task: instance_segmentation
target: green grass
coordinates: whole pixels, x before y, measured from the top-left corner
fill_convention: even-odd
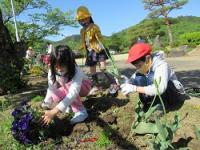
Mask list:
[[[45,98],[42,96],[38,95],[34,97],[30,100],[33,102],[43,102],[41,101]]]
[[[111,131],[107,130],[109,131],[102,131],[99,137],[99,138],[96,143],[99,147],[105,147],[113,143],[109,140],[110,134],[111,136]]]

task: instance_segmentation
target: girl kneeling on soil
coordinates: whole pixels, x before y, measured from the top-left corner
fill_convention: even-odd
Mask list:
[[[158,84],[158,90],[163,100],[166,107],[171,107],[180,102],[180,91],[184,91],[182,84],[178,81],[176,76],[173,70],[169,67],[167,63],[164,59],[164,52],[162,51],[157,52],[152,54],[151,52],[152,50],[150,45],[145,43],[138,43],[134,45],[133,45],[129,51],[129,53],[127,63],[130,63],[135,66],[137,70],[132,76],[129,82],[121,85],[121,90],[124,95],[126,95],[129,93],[133,92],[137,92],[139,93],[139,97],[144,107],[143,106],[144,111],[147,111],[151,104],[153,100],[155,95],[157,95],[157,92],[156,86],[154,82],[156,80]],[[158,96],[157,96],[154,105],[160,103]]]
[[[81,101],[80,95],[81,96],[86,96],[89,92],[91,87],[91,83],[90,81],[77,65],[71,50],[68,46],[61,45],[53,49],[51,54],[50,55],[50,69],[48,75],[48,83],[49,87],[48,87],[46,96],[42,105],[43,109],[45,107],[51,108],[53,103],[55,104],[56,103],[55,107],[48,111],[45,111],[45,113],[42,118],[43,118],[43,120],[44,124],[48,124],[53,118],[56,115],[60,112],[66,112],[68,107],[71,106],[72,110],[75,114],[73,118],[71,120],[71,124],[73,124],[84,121],[88,116],[87,112]]]

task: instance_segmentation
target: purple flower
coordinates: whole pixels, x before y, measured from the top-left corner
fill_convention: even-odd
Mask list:
[[[27,139],[26,134],[27,133],[21,132],[20,131],[19,138],[22,142],[26,140]]]
[[[14,130],[13,128],[12,133],[14,136],[17,134],[17,130]]]
[[[25,118],[21,118],[19,121],[18,129],[19,128],[21,130],[27,130],[28,128],[29,120],[28,120]]]
[[[14,117],[18,117],[17,116],[20,112],[20,110],[19,109],[15,109],[12,113],[13,118]]]
[[[35,120],[34,113],[35,115],[34,110],[33,110],[29,104],[28,106],[26,102],[23,102],[19,107],[15,108],[13,112],[12,111],[12,115],[14,119],[12,123],[11,130],[13,135],[15,139],[24,144],[25,144],[33,143],[35,138],[36,140],[38,135],[39,138],[39,133],[37,129],[34,126],[34,118]]]
[[[27,122],[23,122],[21,125],[21,130],[27,130],[28,128],[28,123]]]
[[[23,101],[19,104],[22,106],[27,105],[27,102],[25,101]]]
[[[22,116],[23,119],[28,120],[28,121],[33,119],[33,116],[30,114],[26,114]]]

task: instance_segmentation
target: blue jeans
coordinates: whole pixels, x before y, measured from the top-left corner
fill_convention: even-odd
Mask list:
[[[167,86],[167,88],[163,94],[161,96],[163,101],[165,105],[165,107],[169,108],[175,106],[179,101],[180,103],[180,96],[173,83],[170,79]],[[136,75],[135,79],[131,81],[131,83],[137,86],[145,86],[152,85],[153,83],[154,72],[151,71],[148,75],[145,76],[145,75],[138,73]],[[146,112],[149,108],[154,98],[154,96],[149,96],[145,94],[139,93],[139,97],[144,106],[143,109]],[[158,96],[157,95],[154,103],[153,106],[157,104],[160,104],[160,100]]]
[[[153,84],[154,71],[153,73],[152,71],[147,75],[145,77],[145,75],[138,73],[137,72],[136,77],[132,82],[132,84],[139,86],[147,86]]]

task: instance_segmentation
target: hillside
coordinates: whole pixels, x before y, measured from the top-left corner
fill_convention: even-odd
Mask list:
[[[142,37],[147,40],[153,42],[156,36],[156,35],[160,35],[161,39],[161,42],[164,46],[168,44],[167,36],[166,27],[161,18],[157,19],[146,19],[135,25],[116,33],[115,33],[109,37],[105,37],[105,43],[108,48],[111,49],[122,51],[127,50],[130,45],[135,42],[138,37]],[[196,32],[198,32],[200,28],[200,17],[190,16],[179,16],[181,17],[174,18],[170,18],[170,19],[172,26],[172,30],[175,42],[175,44],[178,44],[179,36],[185,33]],[[67,37],[62,40],[57,42],[56,45],[59,44],[67,44],[73,48],[73,49],[77,49],[79,47],[80,43],[80,36],[78,35],[74,35]]]

